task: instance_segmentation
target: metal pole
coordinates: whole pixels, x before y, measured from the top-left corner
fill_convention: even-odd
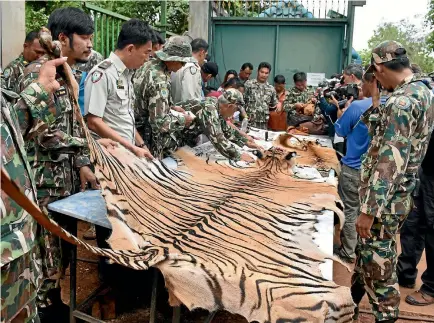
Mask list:
[[[347,64],[351,64],[352,58],[352,45],[353,41],[354,25],[354,18],[355,8],[351,1],[348,1],[348,14],[347,35]]]
[[[166,34],[167,28],[166,30],[167,22],[167,2],[166,0],[162,0],[160,3],[161,9],[160,18],[161,34],[164,39],[166,38]]]

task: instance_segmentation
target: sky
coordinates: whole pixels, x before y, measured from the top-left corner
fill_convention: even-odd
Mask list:
[[[367,0],[367,4],[363,7],[356,7],[354,32],[353,41],[353,47],[358,51],[367,48],[368,40],[373,34],[376,27],[383,22],[396,22],[401,20],[407,18],[416,24],[423,22],[423,16],[427,13],[428,3],[429,0]],[[420,15],[420,18],[415,18],[414,15]]]

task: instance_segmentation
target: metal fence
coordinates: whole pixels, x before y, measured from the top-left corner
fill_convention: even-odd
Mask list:
[[[348,14],[348,0],[262,0],[258,1],[254,0],[213,0],[212,5],[213,11],[212,15],[215,17],[227,17],[250,18],[309,18],[332,19],[339,19],[346,18]]]
[[[94,49],[98,52],[102,54],[105,58],[109,56],[110,52],[114,50],[116,46],[118,36],[121,29],[122,23],[130,19],[131,18],[105,9],[85,2],[84,5],[85,10],[91,14],[94,22]],[[160,16],[160,28],[152,27],[164,35],[172,36],[176,34],[165,30],[166,22],[166,6],[164,1],[162,1]]]

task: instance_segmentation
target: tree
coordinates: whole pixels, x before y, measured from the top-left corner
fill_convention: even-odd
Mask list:
[[[394,40],[400,42],[405,48],[412,63],[418,64],[424,72],[430,72],[434,70],[434,58],[430,56],[431,50],[427,40],[428,36],[423,31],[423,30],[407,20],[401,20],[400,22],[394,23],[384,23],[379,26],[374,33],[374,35],[368,40],[368,52],[362,52],[362,59],[364,60],[364,64],[368,64],[370,59],[370,51],[380,43],[386,40]]]
[[[428,8],[428,12],[426,16],[426,24],[430,32],[427,38],[427,43],[430,49],[434,51],[434,0],[431,0],[429,3]]]
[[[151,25],[158,26],[160,22],[161,1],[129,1],[88,1],[86,2],[131,18],[138,18],[148,22]],[[83,2],[77,1],[65,1],[56,0],[52,1],[26,1],[26,31],[37,30],[42,26],[46,25],[49,16],[51,12],[58,8],[70,6],[84,9]],[[188,0],[180,0],[178,1],[167,1],[167,22],[169,25],[168,30],[176,34],[181,34],[188,30],[188,11],[189,7]]]

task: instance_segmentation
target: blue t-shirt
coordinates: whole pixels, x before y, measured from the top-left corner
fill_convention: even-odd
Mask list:
[[[346,154],[341,160],[344,165],[356,169],[360,169],[361,165],[361,156],[367,151],[370,140],[367,127],[363,122],[359,121],[362,115],[372,104],[372,98],[366,98],[368,99],[358,100],[353,102],[341,117],[335,124],[335,131],[339,136],[347,138],[346,149]]]
[[[82,74],[79,85],[79,93],[78,102],[80,109],[82,115],[84,115],[84,96],[85,82],[87,74],[87,72],[82,72]]]
[[[342,163],[349,167],[356,169],[360,169],[361,165],[361,156],[367,151],[370,141],[370,139],[367,126],[361,121],[359,121],[362,115],[372,104],[372,98],[366,98],[368,99],[358,100],[351,103],[351,104],[341,117],[335,124],[335,131],[339,136],[347,138],[346,151],[346,155],[341,159]],[[381,97],[381,104],[383,104],[387,101],[387,97]]]

